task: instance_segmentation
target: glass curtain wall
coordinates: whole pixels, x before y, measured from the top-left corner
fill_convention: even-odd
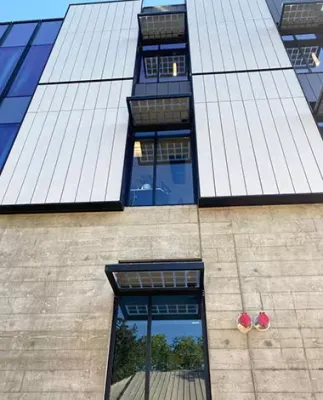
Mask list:
[[[114,355],[109,400],[133,400],[137,399],[154,400],[164,399],[171,400],[206,400],[206,373],[205,350],[202,325],[204,316],[202,310],[202,298],[198,295],[158,295],[154,296],[120,296],[119,300],[115,331]]]
[[[48,59],[62,23],[61,19],[56,21],[30,22],[25,22],[10,24],[4,24],[0,25],[0,174],[4,166],[26,112],[39,81],[40,77]]]

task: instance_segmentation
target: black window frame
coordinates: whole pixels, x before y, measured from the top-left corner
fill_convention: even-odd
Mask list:
[[[125,296],[148,296],[147,339],[146,365],[145,372],[145,390],[144,399],[149,400],[151,361],[150,363],[151,351],[152,306],[152,296],[163,295],[182,296],[192,294],[198,296],[200,307],[200,319],[202,324],[203,346],[205,369],[205,378],[206,400],[212,400],[211,390],[210,367],[208,345],[207,326],[204,287],[204,263],[201,261],[192,261],[188,260],[187,262],[170,261],[154,263],[150,262],[132,263],[127,263],[119,262],[119,264],[110,265],[106,265],[105,270],[108,279],[115,294],[114,299],[112,320],[106,378],[104,400],[110,400],[111,383],[113,372],[114,353],[116,341],[116,334],[118,310],[121,298]],[[197,268],[200,272],[200,286],[197,288],[171,289],[161,289],[151,288],[145,289],[119,290],[114,281],[113,272],[124,271],[164,271],[175,270],[179,271],[196,270]]]
[[[163,132],[163,130],[157,130],[147,131],[144,133],[151,133],[151,135],[143,136],[142,139],[147,140],[154,140],[154,151],[153,174],[153,193],[152,204],[148,206],[150,207],[158,206],[156,207],[173,205],[171,204],[166,204],[164,205],[156,204],[157,164],[156,160],[158,141],[165,139],[189,138],[191,147],[191,162],[192,168],[193,190],[193,203],[184,203],[187,204],[196,204],[198,196],[198,186],[196,150],[195,145],[193,128],[189,129],[183,129],[181,130],[189,130],[191,133],[185,133],[172,136],[165,133],[165,135],[158,135],[158,132]],[[140,131],[134,133],[129,139],[128,147],[129,145],[129,165],[125,181],[126,192],[125,193],[125,204],[130,207],[141,207],[141,205],[130,205],[130,194],[132,175],[133,167],[134,151],[134,147],[135,143],[140,138],[135,134],[142,132]],[[174,129],[173,131],[179,130],[180,132],[181,129]],[[172,130],[171,129],[164,131],[165,132]]]

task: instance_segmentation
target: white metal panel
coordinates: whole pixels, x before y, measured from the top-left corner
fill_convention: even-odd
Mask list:
[[[36,204],[40,204],[45,203],[46,198],[52,179],[53,175],[60,152],[66,129],[70,116],[70,111],[61,111],[59,114],[54,132],[48,148],[48,150],[36,184],[32,198],[31,203]]]
[[[229,91],[225,74],[218,74],[220,75],[215,75],[215,79],[218,97],[219,101],[228,101],[230,100],[229,95]]]
[[[82,111],[73,111],[70,113],[70,117],[59,153],[55,168],[46,198],[46,203],[60,203],[62,193],[67,173],[69,168],[71,157],[73,151],[76,138],[78,131],[81,118],[82,114]]]
[[[89,88],[87,94],[86,100],[84,105],[84,109],[95,109],[99,91],[100,87],[100,82],[92,82],[89,86]]]
[[[75,200],[80,178],[81,173],[84,161],[85,154],[88,142],[94,111],[92,110],[84,110],[81,119],[71,159],[62,194],[61,198],[61,202],[74,202]]]
[[[118,109],[118,113],[111,158],[111,163],[109,172],[109,176],[106,195],[106,201],[119,201],[120,199],[122,182],[124,161],[126,141],[127,139],[128,117],[128,109],[123,107]]]
[[[122,81],[112,81],[111,83],[110,96],[109,94],[108,108],[118,108],[119,106],[120,98],[120,94],[122,86]]]
[[[212,61],[210,43],[208,33],[208,29],[204,9],[202,1],[201,4],[196,7],[197,22],[199,31],[199,36],[201,53],[202,63],[202,72],[213,72],[213,65]]]
[[[112,78],[118,78],[124,69],[127,50],[128,48],[129,30],[121,30],[120,33],[119,40],[117,46],[118,51],[116,53],[114,65],[112,71]]]
[[[239,40],[239,37],[237,32],[236,23],[234,22],[228,22],[226,24],[227,26],[227,30],[230,41],[230,44],[232,52],[234,56],[234,61],[236,70],[245,70],[246,68],[246,63],[244,53],[244,43]]]
[[[39,138],[30,162],[29,167],[25,169],[25,175],[23,183],[21,187],[17,202],[19,204],[30,204],[33,193],[41,170],[43,166],[43,164],[48,148],[50,142],[54,131],[58,116],[58,112],[49,112],[47,115],[46,120],[40,133]]]
[[[236,24],[237,31],[241,42],[242,43],[245,62],[246,64],[246,69],[251,70],[257,69],[258,67],[256,60],[257,55],[255,55],[254,50],[252,44],[252,38],[250,38],[248,32],[246,28],[246,23],[248,22],[240,22]]]
[[[277,56],[271,40],[268,33],[267,28],[263,20],[255,20],[255,23],[257,28],[258,34],[262,43],[263,48],[264,48],[267,59],[268,60],[269,68],[278,68],[280,67],[280,63]],[[283,46],[282,43],[281,41],[281,46]]]
[[[111,32],[111,34],[110,43],[106,58],[104,67],[102,75],[102,79],[111,79],[115,62],[117,57],[118,46],[119,38],[121,33],[120,30],[115,30]]]
[[[137,29],[131,29],[129,33],[126,58],[123,73],[123,77],[125,78],[129,78],[134,76],[134,71],[136,54],[137,48],[138,34]]]
[[[312,115],[306,100],[303,96],[302,98],[294,98],[293,100],[298,111],[299,116],[302,122],[306,134],[317,163],[319,166],[321,173],[323,172],[323,156],[322,158],[323,150],[323,142],[314,119]]]
[[[254,96],[254,99],[266,99],[266,94],[264,89],[262,79],[261,81],[260,73],[258,72],[250,72],[252,73],[248,73],[252,87],[253,92]]]
[[[204,75],[204,81],[206,98],[206,102],[213,102],[218,100],[217,95],[217,91],[215,83],[214,75]],[[196,87],[196,85],[194,82],[194,87]],[[194,81],[195,82],[196,82],[195,78]]]
[[[0,205],[6,192],[6,191],[14,173],[21,154],[23,151],[30,132],[31,131],[36,114],[28,112],[25,117],[16,139],[13,147],[10,153],[3,170],[0,176]]]
[[[94,110],[93,120],[87,145],[85,157],[77,191],[76,202],[86,202],[90,201],[91,194],[95,171],[99,150],[101,137],[104,124],[105,110]]]
[[[232,71],[236,70],[235,66],[234,55],[231,48],[230,41],[227,31],[226,23],[224,22],[217,23],[219,37],[221,50],[223,56],[224,62],[224,70],[227,71]],[[195,72],[201,72],[199,71],[192,71]]]
[[[193,81],[194,98],[194,102],[197,103],[205,103],[206,99],[205,97],[204,80],[202,75],[197,75],[199,76],[194,76],[192,77]]]
[[[111,30],[109,31],[103,31],[102,35],[94,65],[92,74],[91,79],[102,79],[102,76],[107,54],[109,48],[111,35]]]
[[[260,74],[261,79],[263,83],[263,86],[265,90],[266,95],[268,99],[272,99],[279,98],[278,92],[277,91],[275,82],[273,78],[272,73],[271,71],[262,71]]]
[[[52,102],[50,106],[49,111],[60,111],[64,100],[67,88],[67,85],[63,84],[59,85],[58,84],[52,101]]]
[[[46,90],[43,96],[39,106],[38,108],[38,112],[45,112],[49,111],[52,102],[55,95],[56,89],[57,89],[57,85],[50,85],[46,87]]]
[[[90,87],[90,83],[79,83],[77,91],[73,105],[73,110],[82,110],[84,107],[85,103],[88,93]]]
[[[68,84],[67,87],[64,100],[63,101],[62,107],[61,109],[65,111],[72,110],[75,99],[75,97],[79,87],[79,84]]]
[[[290,98],[291,96],[291,94],[285,78],[285,76],[282,70],[277,70],[272,73],[272,75],[275,81],[276,87],[278,91],[280,99],[281,98]]]
[[[17,163],[11,180],[3,199],[2,204],[16,204],[17,199],[25,176],[26,172],[31,160],[41,132],[48,113],[38,113],[35,117],[32,127],[27,138],[24,146]]]
[[[73,17],[64,22],[41,79],[41,83],[80,81],[94,79],[101,79],[133,77],[138,35],[138,28],[137,15],[140,10],[141,1],[130,2],[123,1],[111,3],[79,5],[71,6],[68,15],[73,12]],[[113,69],[116,60],[117,64],[115,69]]]
[[[249,100],[244,102],[245,109],[249,127],[254,149],[263,191],[264,194],[277,194],[278,190],[267,145],[262,126],[262,122],[259,117],[255,100]]]
[[[214,70],[220,71],[224,71],[224,63],[220,45],[219,36],[214,14],[213,3],[211,0],[204,0],[205,8],[209,12],[206,12],[206,18],[210,43],[213,66]]]
[[[212,160],[213,168],[214,179],[215,189],[216,196],[231,196],[228,168],[227,164],[223,133],[222,129],[218,103],[207,103],[207,109],[208,123],[211,152],[209,156]],[[210,178],[210,186],[212,183],[212,179]],[[199,141],[198,146],[201,145]]]
[[[210,142],[209,130],[207,112],[205,103],[196,103],[195,106],[196,135],[197,144],[198,164],[199,174],[200,196],[203,197],[215,197],[215,193],[214,174],[212,162],[212,156]]]
[[[323,182],[322,177],[315,159],[307,137],[305,133],[296,108],[294,103],[292,99],[282,99],[282,103],[288,123],[292,133],[305,173],[307,177],[307,180],[312,191],[313,192],[319,192],[323,186]]]
[[[97,110],[98,109],[106,109],[108,104],[109,97],[111,85],[112,82],[110,81],[104,81],[100,82],[100,87],[96,105]]]
[[[91,80],[92,75],[95,63],[97,56],[100,43],[102,35],[102,32],[97,32],[96,30],[93,34],[89,50],[86,59],[82,73],[81,80]]]
[[[104,124],[100,141],[98,155],[94,177],[92,190],[91,197],[91,201],[104,201],[108,182],[112,149],[114,137],[117,115],[117,109],[109,109],[106,111]]]
[[[296,193],[303,193],[310,192],[310,190],[302,165],[299,157],[298,150],[295,145],[284,111],[281,101],[278,99],[271,99],[269,103],[273,117],[280,140],[287,162],[288,166]]]
[[[237,74],[239,82],[242,98],[244,100],[250,100],[254,99],[254,96],[251,84],[248,73],[241,73]]]
[[[228,166],[228,170],[230,179],[231,192],[233,196],[246,195],[246,190],[243,171],[241,161],[239,146],[237,140],[237,138],[234,121],[232,113],[231,102],[220,102],[219,106],[220,108],[220,114],[222,125]]]
[[[37,112],[40,104],[44,95],[46,90],[46,86],[38,86],[36,90],[30,105],[28,111],[31,112]]]
[[[237,74],[227,74],[226,77],[229,90],[229,94],[230,98],[231,101],[240,100],[241,100],[241,94],[240,87],[238,79]]]
[[[288,167],[281,145],[280,141],[273,118],[271,112],[269,105],[267,100],[257,100],[256,102],[259,115],[260,119],[265,122],[262,125],[266,142],[268,147],[269,152],[272,165],[274,171],[279,193],[283,194],[290,193],[294,193],[294,189]]]
[[[288,55],[282,43],[279,33],[277,32],[277,28],[272,18],[270,16],[269,18],[264,20],[267,30],[277,57],[279,61],[281,67],[291,67],[291,63]]]
[[[284,70],[283,73],[289,89],[291,94],[293,98],[298,98],[296,97],[304,98],[304,94],[303,92],[299,81],[294,70]]]
[[[258,69],[265,69],[270,68],[270,65],[267,59],[267,57],[265,53],[265,50],[259,37],[258,31],[254,20],[249,20],[247,24],[245,25],[251,42],[252,47],[255,57]]]
[[[190,45],[191,63],[192,72],[195,73],[202,72],[202,65],[199,34],[196,16],[195,5],[195,0],[187,0],[187,13],[188,19],[189,41]]]
[[[242,165],[243,167],[245,182],[248,195],[257,195],[262,192],[262,189],[258,172],[257,164],[255,158],[253,146],[250,136],[249,128],[246,117],[243,102],[241,101],[233,101],[232,104],[232,108],[235,125],[240,152]]]

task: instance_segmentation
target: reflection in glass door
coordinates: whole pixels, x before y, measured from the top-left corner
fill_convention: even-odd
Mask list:
[[[112,370],[110,395],[107,399],[116,400],[209,400],[207,394],[208,371],[205,359],[206,350],[204,342],[202,300],[200,295],[182,295],[160,296],[125,296],[119,297],[115,333],[114,354]]]

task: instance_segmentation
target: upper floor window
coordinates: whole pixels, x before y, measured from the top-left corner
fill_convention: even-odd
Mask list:
[[[291,61],[292,65],[297,73],[323,72],[323,34],[307,33],[308,34],[286,35],[282,36],[283,41],[287,52]]]
[[[188,80],[188,58],[185,44],[171,44],[168,45],[144,46],[141,54],[140,63],[139,83],[154,83],[161,82],[184,81]]]
[[[195,200],[194,189],[193,166],[193,155],[190,131],[184,130],[176,131],[146,132],[136,132],[133,144],[133,159],[128,198],[128,206],[142,206],[176,204],[193,204]]]

